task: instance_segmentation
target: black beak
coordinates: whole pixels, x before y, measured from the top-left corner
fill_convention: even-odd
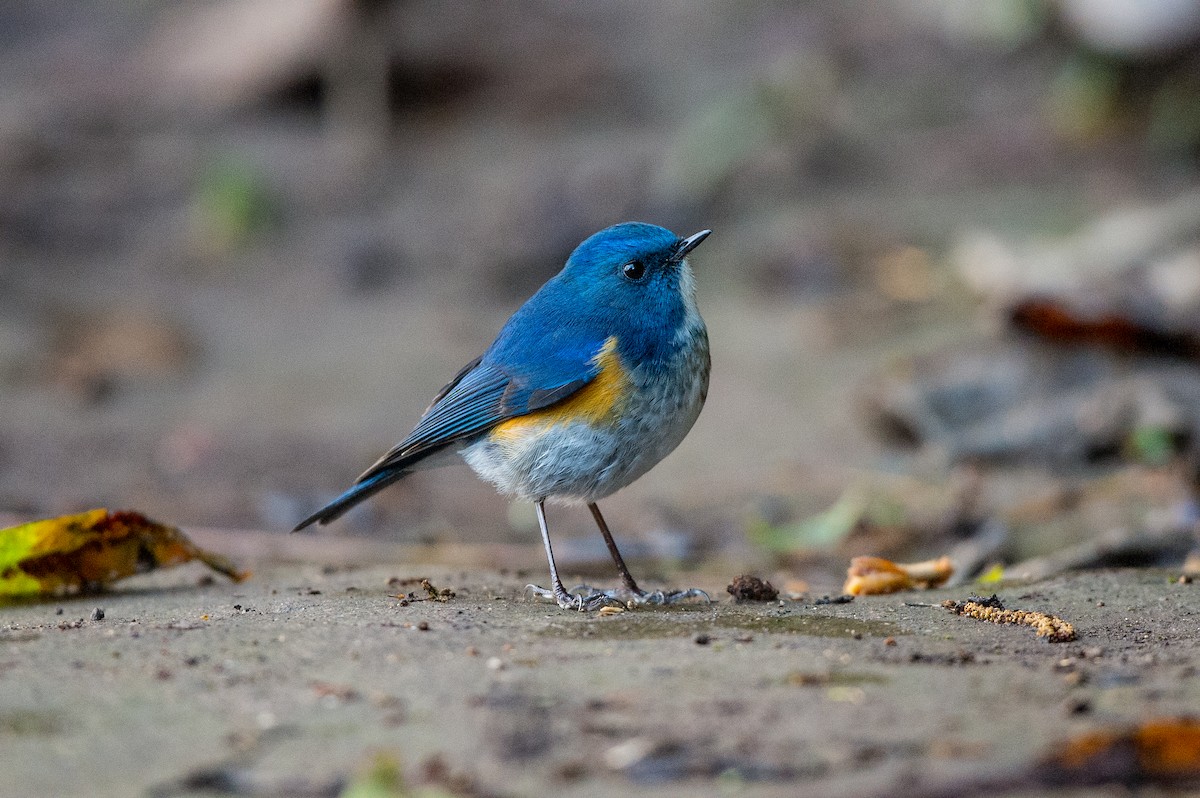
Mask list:
[[[671,260],[675,262],[680,262],[694,249],[701,243],[711,234],[712,230],[704,230],[682,240]]]

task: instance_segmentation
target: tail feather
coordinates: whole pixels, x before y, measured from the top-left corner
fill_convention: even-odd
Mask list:
[[[410,473],[408,468],[396,468],[379,472],[362,481],[358,482],[336,499],[306,518],[294,527],[293,532],[299,531],[314,523],[325,525],[336,519],[359,503]]]

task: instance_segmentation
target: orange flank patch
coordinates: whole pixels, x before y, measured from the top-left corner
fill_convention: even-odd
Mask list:
[[[491,437],[502,445],[518,443],[528,434],[553,426],[580,421],[593,424],[614,418],[623,407],[629,388],[629,377],[616,351],[617,341],[616,336],[608,338],[603,346],[591,360],[600,370],[591,381],[570,396],[548,407],[505,421],[493,428]]]

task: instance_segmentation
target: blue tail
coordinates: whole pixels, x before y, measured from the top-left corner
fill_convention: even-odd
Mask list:
[[[324,525],[338,518],[354,506],[410,473],[408,468],[398,468],[381,471],[354,485],[339,497],[298,524],[292,531],[298,531],[314,523]]]

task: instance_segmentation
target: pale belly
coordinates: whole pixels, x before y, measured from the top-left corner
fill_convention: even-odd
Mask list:
[[[681,355],[669,372],[653,379],[632,375],[637,386],[617,417],[596,423],[568,422],[539,423],[533,417],[518,437],[508,433],[502,438],[486,436],[460,450],[468,465],[482,478],[495,484],[499,491],[532,501],[596,502],[635,481],[677,447],[693,425],[703,405],[708,386],[709,362],[706,341],[701,337],[696,348]]]

